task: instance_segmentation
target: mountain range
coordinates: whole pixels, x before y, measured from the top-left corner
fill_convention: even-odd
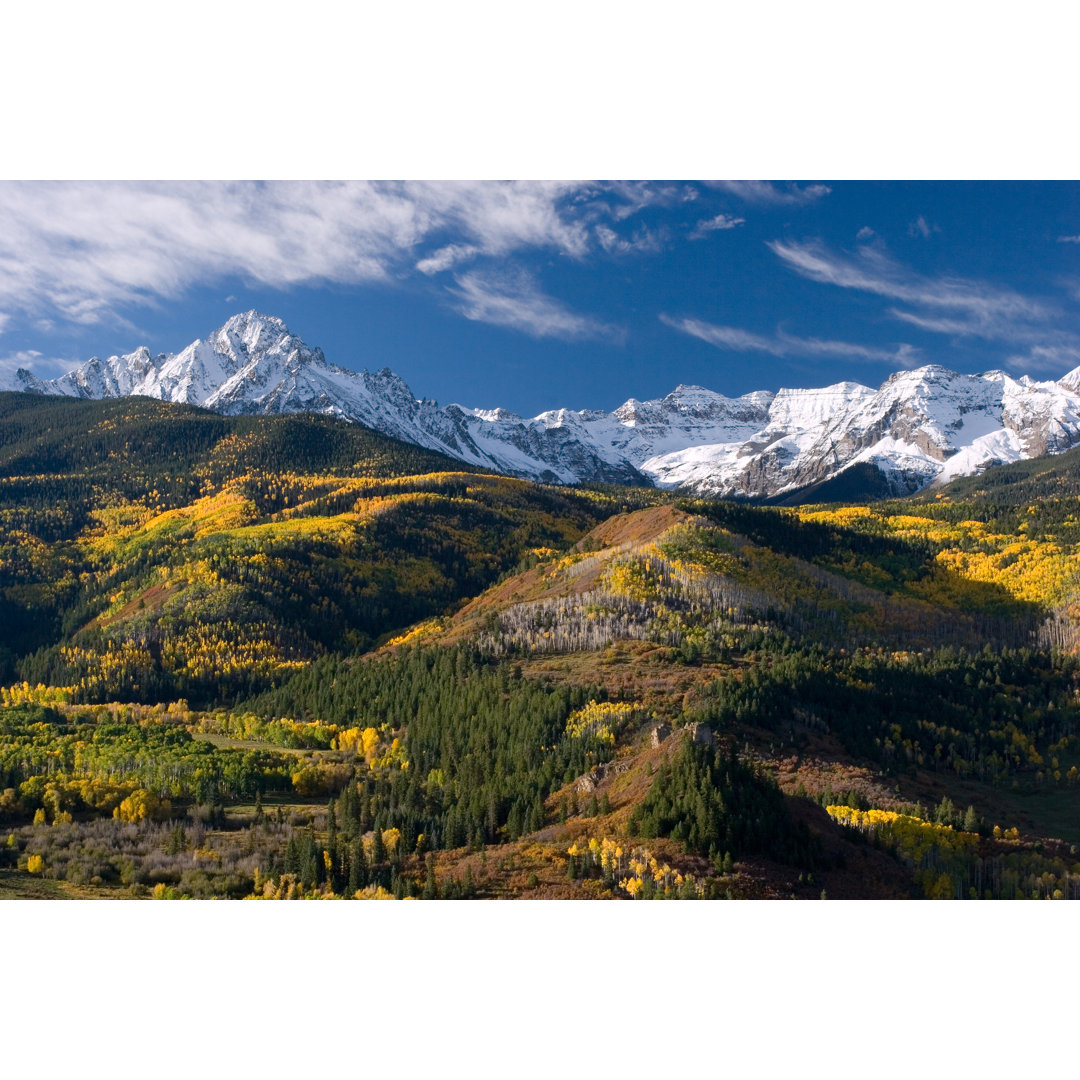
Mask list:
[[[1080,441],[1080,367],[1056,381],[1039,382],[998,371],[966,376],[933,364],[893,374],[877,389],[849,381],[818,389],[761,390],[733,398],[700,387],[680,385],[664,398],[643,402],[632,398],[613,411],[556,409],[528,419],[503,409],[478,409],[417,398],[403,380],[389,369],[357,372],[328,362],[322,351],[293,335],[281,319],[251,311],[233,316],[221,328],[175,354],[153,354],[144,346],[128,354],[92,359],[57,379],[43,380],[20,368],[7,388],[36,393],[98,399],[135,395],[202,406],[228,415],[312,412],[336,416],[474,465],[518,477],[558,483],[607,482],[683,489],[700,495],[769,498],[827,482],[858,465],[873,472],[880,490],[902,495],[998,464],[1060,452]]]

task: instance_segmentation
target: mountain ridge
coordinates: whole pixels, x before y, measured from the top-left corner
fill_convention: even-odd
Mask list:
[[[830,481],[856,465],[876,469],[890,494],[906,494],[996,465],[1061,452],[1080,441],[1080,367],[1056,382],[1038,382],[997,371],[965,376],[936,364],[894,373],[877,390],[852,381],[819,388],[752,391],[734,399],[699,386],[681,384],[663,398],[646,401],[631,398],[612,411],[553,409],[527,419],[503,408],[482,409],[418,398],[390,368],[358,372],[329,362],[321,349],[307,345],[279,318],[251,311],[231,317],[223,326],[175,354],[152,354],[145,345],[128,354],[92,359],[57,379],[41,380],[23,368],[15,374],[13,390],[96,399],[137,395],[203,406],[228,415],[312,412],[339,417],[475,466],[547,483],[604,482],[674,488],[700,495],[770,499]]]

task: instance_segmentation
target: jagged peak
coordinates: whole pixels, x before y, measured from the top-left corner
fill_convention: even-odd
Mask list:
[[[283,342],[303,344],[301,340],[293,335],[283,320],[276,316],[263,314],[253,309],[233,316],[209,336],[209,341],[214,348],[230,355],[245,354],[255,351],[264,352]]]
[[[292,336],[286,324],[280,317],[263,313],[253,309],[244,312],[235,314],[228,319],[220,329],[236,332],[242,332],[250,328],[259,328],[272,327],[282,333]]]

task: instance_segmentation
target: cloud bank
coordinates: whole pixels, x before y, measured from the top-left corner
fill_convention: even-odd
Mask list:
[[[347,285],[390,281],[416,270],[431,277],[474,257],[502,258],[533,248],[580,260],[605,245],[595,228],[600,219],[636,205],[620,191],[574,182],[368,182],[36,183],[0,182],[0,302],[7,311],[20,310],[33,317],[55,316],[86,325],[119,315],[125,308],[175,299],[192,286],[235,275],[248,283],[276,288],[327,283]]]

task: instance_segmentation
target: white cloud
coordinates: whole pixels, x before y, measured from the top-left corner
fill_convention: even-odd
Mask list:
[[[1075,243],[1080,244],[1080,234],[1075,236],[1061,236],[1057,239],[1059,243]]]
[[[597,239],[603,250],[609,254],[623,255],[638,252],[654,252],[660,249],[662,243],[658,235],[642,226],[629,238],[619,235],[612,229],[604,225],[597,225],[594,231]]]
[[[699,221],[690,235],[690,239],[699,239],[715,231],[733,229],[745,223],[745,219],[724,213],[720,213],[712,218]]]
[[[812,184],[802,188],[792,182],[781,186],[773,182],[757,180],[741,180],[739,181],[710,181],[709,186],[726,191],[749,203],[764,205],[804,205],[815,201],[831,193],[831,188],[823,184]]]
[[[20,308],[35,317],[58,317],[86,324],[116,317],[125,306],[174,299],[195,284],[234,275],[254,284],[279,288],[322,282],[345,284],[390,280],[417,263],[417,248],[427,240],[498,257],[529,248],[548,249],[581,259],[594,247],[590,230],[598,202],[606,206],[607,189],[563,182],[339,182],[224,183],[0,182],[0,298],[7,309]],[[592,192],[585,210],[576,207],[571,196],[580,191]]]
[[[945,317],[929,317],[896,308],[889,308],[888,313],[895,318],[927,331],[958,336],[965,336],[973,333],[971,324],[965,320]]]
[[[618,198],[618,202],[608,207],[608,211],[616,221],[621,221],[649,207],[666,207],[697,198],[698,193],[695,188],[677,184],[634,181],[610,181],[603,187],[606,192]]]
[[[838,256],[816,243],[797,244],[774,241],[767,245],[798,274],[815,281],[874,294],[907,304],[886,309],[889,315],[921,330],[956,337],[975,337],[1025,348],[1028,353],[1011,355],[1006,362],[1021,370],[1062,372],[1064,365],[1073,366],[1072,357],[1080,347],[1080,335],[1060,326],[1061,312],[1053,305],[986,282],[949,277],[933,278],[915,273],[889,257],[882,248],[873,245],[860,247],[857,257]]]
[[[431,229],[451,227],[457,229],[486,254],[503,255],[528,247],[553,248],[573,257],[583,258],[589,250],[588,225],[570,212],[562,201],[588,185],[577,182],[423,182],[400,184],[400,197],[416,208]]]
[[[876,235],[875,231],[872,228],[865,226],[860,228],[856,236],[856,240],[863,243],[867,242],[873,239]]]
[[[1043,303],[1027,298],[1011,290],[980,282],[954,278],[929,278],[911,271],[892,260],[884,251],[872,246],[862,246],[855,258],[835,255],[819,243],[798,243],[771,241],[767,245],[780,259],[801,276],[823,283],[867,292],[922,308],[922,313],[891,309],[890,314],[925,329],[954,334],[964,334],[1009,340],[1026,339],[1055,313]]]
[[[900,344],[893,348],[882,348],[841,341],[798,337],[780,330],[773,336],[763,336],[736,327],[722,326],[690,318],[675,319],[661,314],[661,321],[674,328],[722,349],[740,352],[762,352],[781,358],[793,356],[828,356],[894,364],[905,367],[913,366],[919,362],[919,351],[910,345]]]
[[[479,249],[472,245],[459,245],[451,244],[439,249],[423,259],[416,263],[416,269],[422,273],[429,276],[445,271],[457,264],[473,257],[478,253]]]
[[[11,315],[1,312],[0,313],[0,334],[2,334],[6,326],[11,321]]]
[[[623,333],[618,329],[574,312],[539,289],[533,278],[524,272],[492,273],[472,271],[454,277],[458,288],[449,290],[458,301],[458,309],[466,318],[521,331],[533,337],[578,340],[592,338],[622,339]]]

